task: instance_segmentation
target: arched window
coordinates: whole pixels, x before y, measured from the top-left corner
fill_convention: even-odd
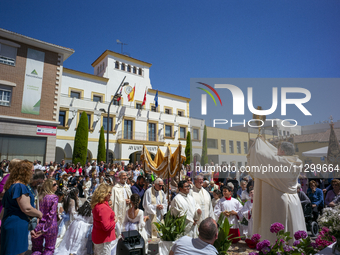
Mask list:
[[[140,75],[142,75],[142,70],[143,69],[139,68],[138,73]]]
[[[125,72],[125,64],[123,62],[121,65],[121,70],[124,70]]]
[[[115,68],[118,69],[119,69],[119,62],[117,60],[115,63]]]
[[[131,72],[131,66],[129,64],[127,67],[127,72]]]
[[[136,67],[133,67],[133,73],[136,74],[137,72],[137,71]]]
[[[97,74],[99,74],[99,67],[97,67]]]

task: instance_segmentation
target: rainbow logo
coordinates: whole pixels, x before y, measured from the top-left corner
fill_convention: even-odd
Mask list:
[[[211,86],[207,84],[200,82],[196,82],[198,83],[205,86],[211,90],[212,90],[219,100],[219,101],[222,107],[222,102],[220,97],[216,90]],[[197,87],[197,88],[202,90],[206,92],[213,100],[216,106],[217,106],[216,100],[215,99],[211,92],[206,89],[199,87]]]

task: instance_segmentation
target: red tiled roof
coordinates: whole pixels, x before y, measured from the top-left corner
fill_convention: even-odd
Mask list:
[[[328,130],[320,133],[310,134],[300,135],[294,136],[294,143],[314,142],[327,142],[329,141],[330,133],[330,129]],[[340,129],[334,129],[336,135],[339,141],[340,141]]]

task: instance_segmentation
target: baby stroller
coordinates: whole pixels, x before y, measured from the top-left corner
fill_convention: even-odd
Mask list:
[[[303,204],[302,206],[305,219],[306,227],[307,231],[310,231],[312,237],[316,237],[317,236],[319,231],[319,227],[317,222],[313,215],[313,212],[311,203],[306,203],[308,204]]]

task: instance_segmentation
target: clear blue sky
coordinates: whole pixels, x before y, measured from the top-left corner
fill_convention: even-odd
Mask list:
[[[124,49],[130,56],[153,64],[150,71],[150,77],[153,88],[168,92],[190,97],[190,78],[217,78],[224,77],[247,78],[267,77],[280,78],[315,78],[340,77],[340,1],[329,0],[325,1],[303,0],[294,1],[268,0],[218,0],[214,1],[182,0],[162,1],[158,0],[132,1],[24,1],[0,0],[0,27],[41,40],[74,49],[75,53],[64,63],[65,67],[93,74],[92,62],[107,49],[120,52],[120,46],[116,42],[116,38],[127,44]],[[340,120],[339,103],[340,86],[331,88],[312,88],[328,95],[322,109],[315,105],[316,118],[303,124],[311,124],[315,121],[325,120],[332,114],[336,120]],[[319,96],[313,93],[312,98]]]

